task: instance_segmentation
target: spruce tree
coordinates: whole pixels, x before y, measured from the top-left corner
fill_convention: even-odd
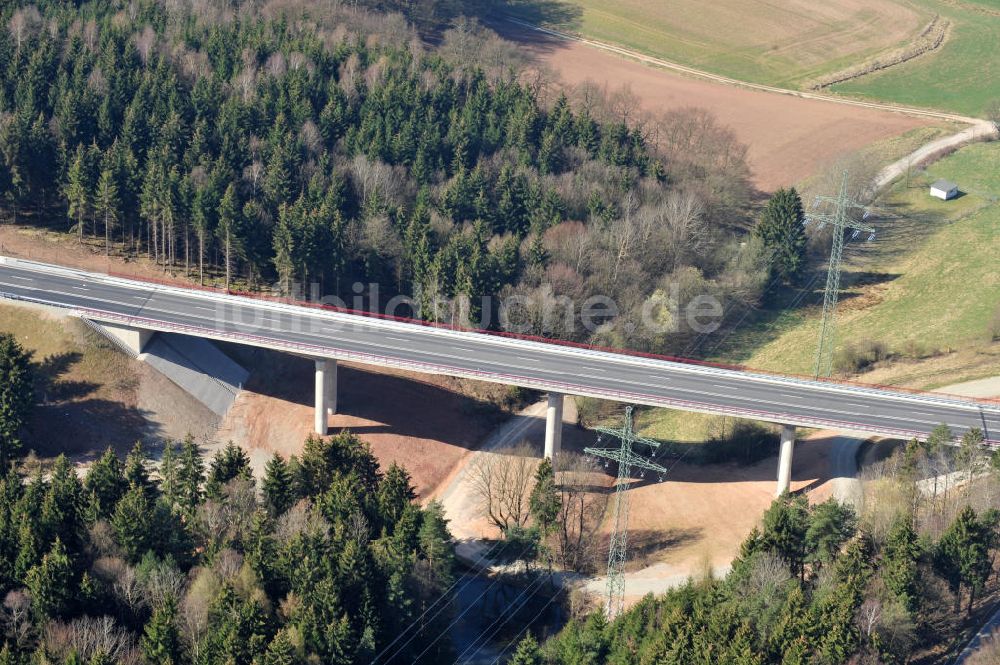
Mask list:
[[[766,250],[772,253],[771,265],[772,275],[786,283],[794,283],[800,276],[806,266],[807,239],[804,228],[804,215],[802,202],[795,188],[788,189],[780,189],[772,195],[764,209],[754,229],[754,234],[761,239]]]
[[[911,613],[918,609],[920,597],[920,579],[918,563],[921,552],[917,534],[913,526],[913,516],[908,513],[897,518],[888,534],[883,548],[880,569],[882,578],[887,588],[903,605]]]
[[[113,226],[117,224],[119,217],[119,197],[117,184],[113,172],[109,169],[104,169],[100,174],[94,198],[95,212],[103,219],[105,234],[105,248],[106,256],[110,255],[110,237]]]
[[[33,374],[30,363],[30,354],[24,351],[12,334],[0,332],[0,476],[4,476],[21,452],[21,434],[29,416],[34,401]]]
[[[514,654],[507,665],[543,665],[543,658],[537,641],[529,631],[526,636],[520,641]]]
[[[406,470],[395,463],[392,463],[379,485],[378,494],[378,502],[380,515],[387,526],[394,527],[406,508],[416,497],[409,474]]]
[[[90,209],[91,193],[93,189],[90,181],[88,160],[82,144],[77,146],[75,153],[67,172],[67,181],[64,187],[64,194],[67,204],[67,214],[71,220],[75,221],[79,241],[82,243],[84,234],[84,219]]]
[[[153,515],[149,501],[143,488],[132,486],[118,503],[110,522],[115,534],[116,541],[130,560],[138,562],[153,544],[156,535],[153,530]]]
[[[213,498],[220,498],[223,486],[230,481],[237,478],[252,480],[252,474],[249,457],[245,451],[230,440],[223,450],[216,452],[211,462],[206,485],[206,494]]]
[[[535,483],[529,498],[529,508],[531,515],[538,525],[543,534],[548,534],[557,519],[562,506],[558,489],[555,483],[555,476],[551,460],[544,458],[538,465],[535,475]]]
[[[263,481],[263,492],[265,501],[269,511],[275,517],[281,515],[292,506],[296,499],[293,476],[288,464],[280,454],[275,453],[265,466],[265,475]]]
[[[50,551],[43,556],[41,562],[29,570],[26,576],[26,585],[31,595],[32,608],[40,623],[57,617],[68,611],[75,596],[74,590],[72,565],[62,542],[57,536]]]
[[[182,445],[177,466],[177,502],[186,513],[191,514],[201,501],[202,495],[202,485],[204,481],[204,466],[198,446],[192,437],[188,436],[184,441]]]
[[[109,447],[96,462],[92,464],[85,477],[84,487],[92,504],[91,509],[97,517],[109,517],[118,501],[127,489],[127,482],[124,475],[121,463],[116,453]]]
[[[155,608],[150,619],[145,625],[140,644],[144,656],[148,665],[181,665],[182,661],[181,641],[176,622],[176,606],[173,598],[167,598],[165,602]]]

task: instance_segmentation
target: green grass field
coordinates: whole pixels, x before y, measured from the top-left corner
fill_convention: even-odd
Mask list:
[[[832,87],[833,91],[855,96],[910,105],[948,110],[974,116],[981,116],[990,100],[1000,97],[1000,58],[996,49],[1000,41],[1000,0],[955,0],[955,4],[918,0],[920,4],[935,11],[952,21],[951,34],[943,46],[937,51],[892,68]]]
[[[750,0],[723,0],[713,3],[684,0],[653,2],[646,0],[621,0],[611,3],[594,0],[565,0],[550,23],[595,39],[618,44],[643,53],[748,81],[796,87],[801,82],[844,67],[905,42],[923,27],[934,13],[894,0],[873,0],[865,3],[843,0],[821,6],[802,0],[773,3]],[[520,3],[526,18],[545,18],[530,15],[531,2],[511,3],[516,12]]]
[[[908,188],[901,181],[883,205],[901,218],[879,222],[879,235],[872,245],[848,245],[837,331],[841,346],[845,340],[872,340],[886,343],[891,351],[908,357],[989,346],[992,324],[1000,296],[1000,144],[974,144],[930,167],[925,174],[911,177]],[[756,368],[807,374],[812,368],[819,323],[819,307],[790,311],[743,334],[741,341],[728,347],[743,349],[739,357],[726,357]],[[957,182],[964,195],[946,203],[929,197],[926,183],[942,177]],[[981,377],[997,372],[996,366],[983,365]],[[923,377],[920,388],[935,383],[932,377]],[[857,283],[860,274],[867,274],[869,278]]]
[[[531,21],[547,21],[553,26],[650,55],[747,81],[793,88],[803,87],[825,74],[837,72],[909,44],[936,13],[951,23],[948,40],[937,50],[895,67],[831,87],[828,91],[861,98],[944,110],[981,117],[989,101],[1000,96],[1000,57],[996,57],[1000,36],[1000,0],[875,0],[865,3],[843,0],[818,5],[801,0],[779,3],[727,0],[717,2],[626,0],[610,3],[599,0],[548,0],[549,12],[529,10],[537,4],[528,0],[511,0],[511,9]]]
[[[926,389],[1000,374],[1000,342],[989,342],[991,323],[1000,303],[1000,143],[971,145],[910,178],[909,186],[900,181],[883,205],[902,218],[880,223],[879,235],[873,244],[846,249],[845,288],[838,314],[838,340],[874,340],[885,342],[891,351],[908,356],[926,356],[919,359],[904,358],[857,377],[860,381]],[[767,370],[808,374],[812,371],[819,321],[818,306],[785,311],[777,317],[742,331],[715,359]],[[701,414],[657,409],[641,411],[636,423],[644,436],[683,443],[704,441],[719,424],[719,419]],[[957,181],[964,196],[946,203],[929,197],[926,185],[939,177]],[[862,271],[885,275],[860,286],[850,284]]]

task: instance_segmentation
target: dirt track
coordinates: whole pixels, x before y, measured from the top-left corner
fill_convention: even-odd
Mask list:
[[[938,121],[907,116],[899,113],[771,93],[686,77],[583,44],[547,36],[532,30],[505,23],[491,26],[505,38],[521,45],[534,61],[550,68],[572,87],[589,80],[611,91],[628,86],[646,110],[653,113],[688,107],[700,107],[709,110],[723,123],[731,127],[739,139],[748,145],[750,162],[756,186],[763,191],[772,191],[778,187],[793,184],[819,171],[842,155],[858,150],[878,140],[896,136],[915,128],[934,124]]]

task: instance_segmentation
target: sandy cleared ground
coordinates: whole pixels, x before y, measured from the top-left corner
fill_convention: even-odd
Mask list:
[[[709,572],[717,576],[725,574],[745,537],[760,519],[775,497],[777,458],[771,457],[751,466],[740,466],[733,464],[697,466],[680,462],[673,466],[662,483],[640,481],[630,492],[629,547],[630,559],[626,567],[626,601],[630,604],[650,592],[657,593]],[[836,435],[821,432],[797,444],[793,461],[792,492],[806,492],[812,502],[824,501],[832,494],[831,443]],[[596,594],[604,593],[605,576],[597,576],[585,586]],[[609,537],[610,524],[606,522],[604,540]]]
[[[686,107],[701,107],[713,113],[722,123],[731,127],[740,141],[747,144],[755,185],[764,192],[794,184],[817,173],[843,155],[856,151],[878,140],[899,135],[909,130],[928,125],[930,121],[890,112],[845,106],[817,100],[804,99],[745,89],[685,77],[649,66],[578,43],[563,41],[508,24],[492,25],[504,37],[521,45],[535,62],[548,67],[571,87],[590,81],[611,92],[626,86],[637,96],[644,109],[653,114]]]
[[[327,417],[332,434],[348,428],[369,444],[384,470],[394,461],[407,469],[420,496],[427,496],[502,418],[499,409],[460,393],[453,379],[379,369],[341,362],[338,371],[339,392],[338,414]],[[214,439],[221,444],[231,439],[249,451],[256,472],[260,475],[266,462],[275,451],[286,457],[299,453],[313,426],[313,364],[311,360],[274,352],[225,347],[254,372],[249,382],[224,420]]]

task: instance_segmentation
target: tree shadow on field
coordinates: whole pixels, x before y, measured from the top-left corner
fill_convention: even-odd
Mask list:
[[[628,529],[628,558],[627,567],[631,570],[643,568],[656,562],[671,551],[696,542],[703,537],[704,530],[700,528],[670,528],[661,530],[645,529]],[[599,552],[607,551],[610,543],[610,534],[603,534],[600,538],[600,543],[597,548]]]
[[[567,29],[577,28],[583,12],[580,7],[562,0],[500,0],[491,4],[488,16],[512,16],[520,20],[537,25],[543,25]]]
[[[161,435],[160,427],[151,420],[149,412],[97,394],[103,386],[96,382],[67,378],[84,358],[84,354],[78,351],[66,351],[30,361],[34,378],[35,405],[28,420],[23,445],[24,452],[32,451],[41,458],[51,458],[63,453],[77,461],[87,462],[95,459],[109,446],[123,457],[138,440],[152,440]]]
[[[79,399],[91,394],[100,387],[97,383],[86,381],[68,380],[64,378],[73,366],[82,360],[82,356],[80,352],[73,351],[54,354],[34,363],[35,387],[43,402]]]
[[[497,33],[501,38],[539,53],[548,53],[566,47],[567,43],[564,39],[514,23],[511,19],[537,26],[545,26],[571,32],[578,29],[582,12],[579,8],[557,0],[520,1],[513,0],[499,3],[488,13],[480,17],[484,25]]]
[[[800,279],[799,283],[793,286],[779,286],[766,293],[764,302],[759,306],[735,306],[726,310],[725,323],[718,331],[702,336],[693,341],[686,356],[735,363],[744,363],[763,347],[779,338],[792,326],[808,315],[809,310],[817,310],[822,307],[827,275],[826,265],[822,265]],[[886,273],[863,270],[852,270],[846,266],[842,268],[839,301],[846,302],[863,295],[850,289],[889,283],[899,278],[900,274]]]

